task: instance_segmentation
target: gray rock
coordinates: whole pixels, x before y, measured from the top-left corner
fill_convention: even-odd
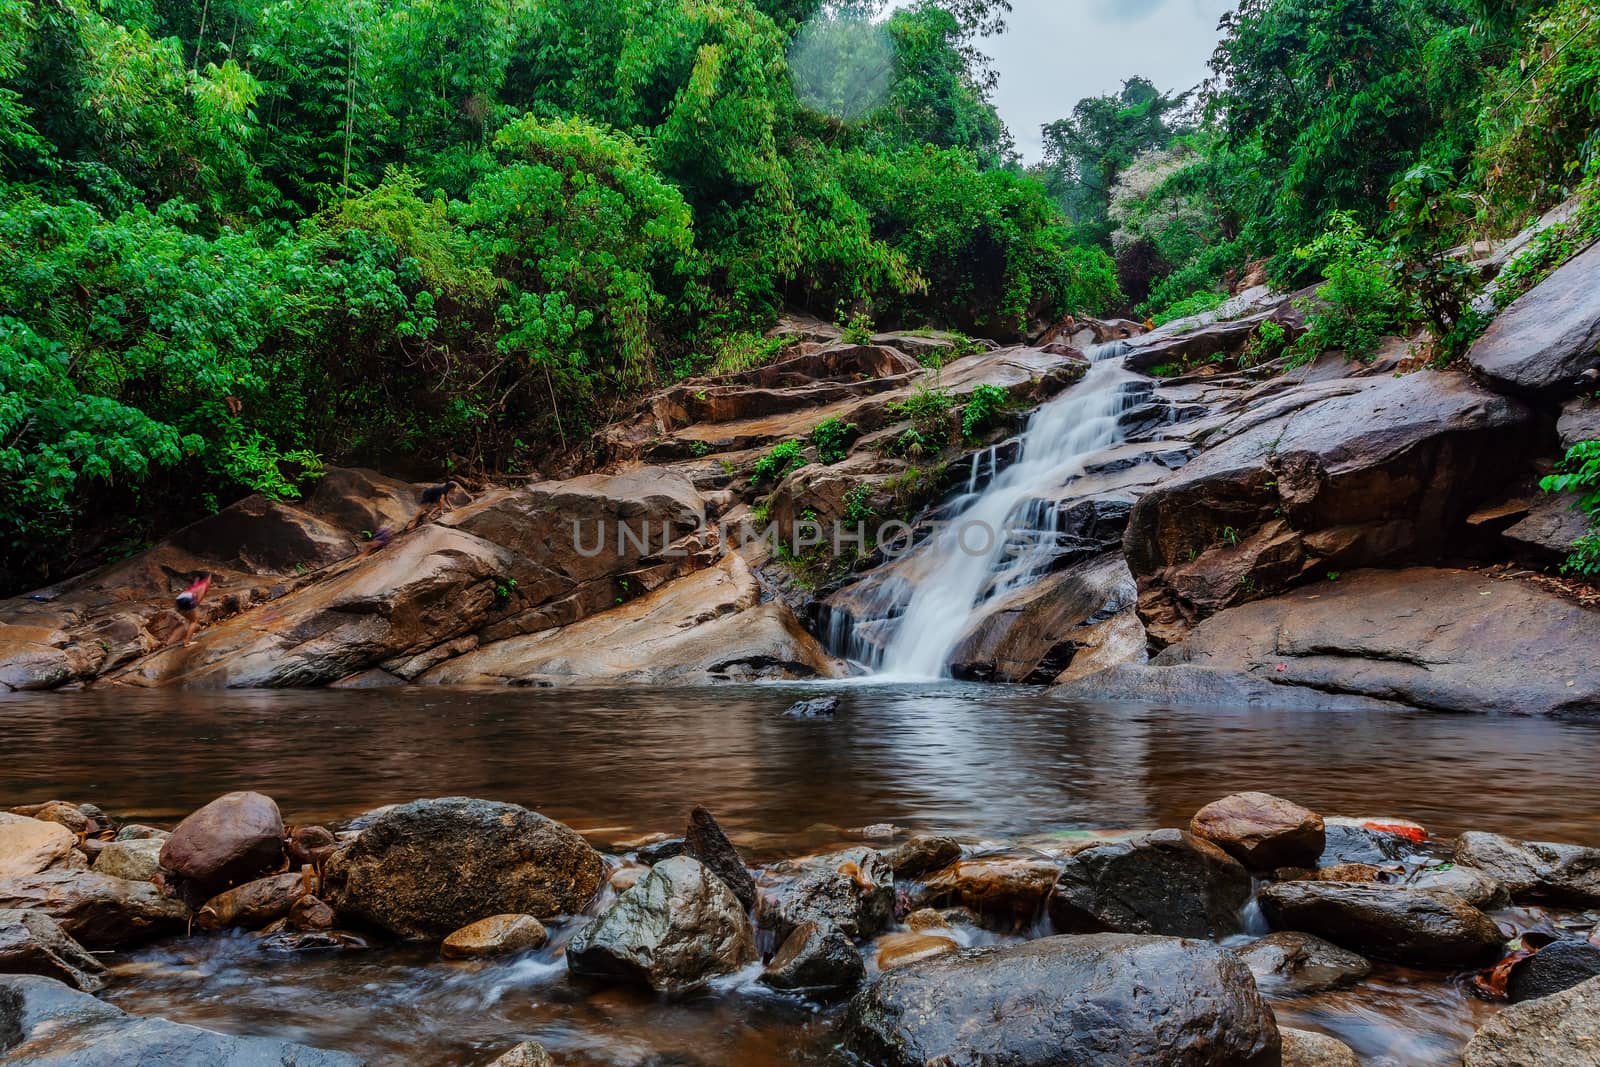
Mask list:
[[[756,914],[757,924],[781,942],[798,926],[807,922],[836,928],[852,939],[864,940],[887,928],[894,916],[894,873],[880,852],[862,847],[811,859],[796,868],[779,872],[794,875],[773,886],[762,888]]]
[[[715,976],[735,971],[756,958],[753,932],[744,908],[722,880],[692,857],[682,856],[662,861],[569,943],[566,956],[569,970],[576,975],[617,979],[645,985],[661,993],[680,994],[698,989]]]
[[[542,920],[582,911],[603,884],[604,864],[599,854],[571,828],[517,805],[462,797],[447,797],[400,804],[378,815],[353,843],[327,860],[322,895],[344,917],[377,925],[404,938],[439,939],[475,920],[506,913],[530,914]]]
[[[1109,667],[1054,688],[1050,694],[1064,700],[1140,702],[1167,705],[1213,707],[1259,707],[1286,710],[1344,711],[1403,710],[1404,704],[1371,697],[1320,691],[1269,681],[1242,670],[1186,664],[1147,665],[1130,663]]]
[[[686,841],[682,838],[670,838],[640,847],[636,853],[638,861],[649,866],[683,853]]]
[[[1560,843],[1524,842],[1501,835],[1474,831],[1462,834],[1456,843],[1455,858],[1458,863],[1477,868],[1504,884],[1515,899],[1541,900],[1584,907],[1600,905],[1600,849]]]
[[[1581,441],[1600,440],[1600,402],[1586,398],[1576,398],[1564,404],[1557,426],[1560,447],[1565,451]]]
[[[1600,366],[1600,243],[1567,262],[1504,310],[1471,348],[1467,358],[1477,376],[1499,390],[1535,396],[1571,396],[1594,385],[1581,375]]]
[[[1463,1067],[1600,1067],[1600,978],[1594,978],[1559,993],[1508,1007],[1482,1026],[1468,1044],[1462,1056]]]
[[[806,922],[796,927],[785,940],[758,980],[771,988],[828,997],[853,989],[864,976],[865,966],[860,953],[850,938],[835,928],[821,926],[814,922]]]
[[[1558,940],[1542,948],[1531,956],[1517,963],[1512,970],[1507,985],[1508,998],[1514,1003],[1551,995],[1600,976],[1600,945],[1586,941]]]
[[[1449,968],[1470,966],[1491,960],[1505,941],[1494,921],[1461,899],[1447,893],[1372,883],[1298,881],[1275,884],[1262,889],[1257,896],[1264,916],[1275,929],[1305,931],[1362,954],[1411,966]]]
[[[703,864],[726,883],[747,911],[755,907],[757,896],[755,883],[739,854],[712,815],[704,807],[695,807],[691,813],[684,839],[684,853]]]
[[[222,795],[186,817],[165,840],[159,854],[160,866],[172,871],[185,889],[185,898],[193,905],[235,884],[250,880],[279,866],[283,853],[284,829],[278,807],[271,798],[257,792],[241,791]]]
[[[116,840],[106,843],[95,859],[94,868],[96,872],[134,881],[153,882],[161,874],[160,855],[164,842],[157,838],[137,838],[125,840]]]
[[[0,881],[0,909],[13,908],[40,911],[55,919],[68,934],[89,949],[113,948],[145,941],[183,928],[190,916],[190,909],[179,900],[164,897],[153,884],[108,876],[91,871],[50,870],[30,877]]]
[[[886,858],[896,877],[915,877],[944,867],[960,858],[962,853],[959,843],[949,837],[929,835],[915,835],[888,853]]]
[[[151,839],[164,841],[170,837],[171,833],[165,830],[140,824],[127,824],[118,829],[115,840],[121,842]]]
[[[1058,930],[1076,932],[1110,931],[1218,938],[1242,932],[1241,912],[1250,894],[1251,878],[1243,866],[1216,846],[1183,831],[1166,829],[1135,838],[1093,843],[1062,860],[1062,869],[1049,900],[1049,913]]]
[[[1413,858],[1420,852],[1415,843],[1399,835],[1348,823],[1333,822],[1325,826],[1325,849],[1315,864],[1320,868],[1346,864],[1368,864],[1381,867]]]
[[[1262,1067],[1279,1064],[1280,1042],[1276,1024],[1246,967],[1233,955],[1207,942],[1134,935],[1098,934],[1050,937],[996,949],[971,950],[933,958],[886,973],[852,1000],[845,1024],[848,1044],[868,1062],[886,1067],[920,1067],[936,1063],[1045,1067],[1068,1063],[1082,1067]]]
[[[1440,890],[1452,893],[1476,907],[1491,910],[1507,906],[1511,900],[1509,891],[1502,883],[1482,870],[1461,864],[1443,864],[1421,868],[1408,875],[1404,883],[1421,889]]]
[[[1283,1055],[1282,1067],[1361,1067],[1360,1062],[1350,1047],[1334,1038],[1318,1033],[1287,1028],[1280,1028]]]
[[[362,1060],[350,1055],[262,1037],[236,1037],[157,1018],[134,1016],[52,979],[33,976],[0,976],[0,1046],[10,1067],[150,1067],[154,1065],[230,1067],[360,1067]]]
[[[63,931],[56,921],[42,912],[10,909],[0,911],[0,973],[37,975],[57,979],[85,992],[95,992],[104,986],[103,967],[99,961]]]
[[[838,696],[831,696],[796,702],[784,712],[786,717],[800,719],[833,719],[841,702]]]
[[[1313,994],[1351,985],[1368,976],[1372,964],[1365,958],[1313,935],[1291,931],[1282,931],[1265,936],[1236,952],[1252,972],[1261,988],[1269,994]]]

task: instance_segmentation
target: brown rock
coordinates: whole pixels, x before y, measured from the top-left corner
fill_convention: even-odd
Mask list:
[[[283,855],[284,827],[275,801],[257,792],[242,791],[225,794],[186,817],[163,843],[159,856],[160,865],[186,884],[186,890],[203,900],[232,885],[246,881],[280,865]]]
[[[755,882],[734,847],[711,814],[703,807],[697,806],[692,810],[684,838],[684,853],[698,860],[727,885],[748,912],[756,906],[757,892]]]
[[[886,854],[886,858],[897,877],[914,877],[943,868],[959,859],[961,855],[961,846],[953,838],[931,835],[916,835]]]
[[[986,915],[1000,914],[1026,918],[1040,913],[1055,884],[1060,868],[1056,862],[1045,857],[1021,855],[992,855],[962,859],[927,877],[913,902],[919,907],[957,904]]]
[[[961,946],[951,937],[912,932],[908,933],[892,933],[884,935],[876,942],[875,964],[880,973],[957,951]]]
[[[288,872],[248,882],[213,897],[195,913],[195,924],[203,929],[216,930],[232,927],[256,929],[288,915],[295,902],[307,895],[302,875],[296,872]]]
[[[0,909],[36,910],[54,918],[67,934],[89,949],[115,948],[144,941],[183,928],[191,912],[182,902],[162,896],[155,886],[87,871],[49,870],[38,874],[0,881]]]
[[[147,838],[106,842],[95,859],[94,870],[99,873],[136,881],[152,882],[161,876],[160,855],[163,844],[163,839]]]
[[[470,924],[449,934],[441,944],[441,956],[453,959],[481,958],[511,954],[541,947],[548,941],[548,934],[542,923],[532,915],[504,914],[489,917]]]
[[[922,908],[907,915],[904,921],[906,926],[913,932],[925,933],[954,930],[946,916],[939,911],[931,908]]]
[[[31,805],[21,809],[13,809],[16,814],[24,814],[37,820],[59,824],[75,834],[91,833],[94,825],[91,819],[75,806],[64,801],[54,800],[35,806]]]
[[[539,1044],[533,1041],[524,1041],[514,1046],[496,1058],[486,1067],[555,1067],[554,1062],[549,1053]]]
[[[24,816],[0,813],[0,879],[36,874],[53,867],[72,865],[76,836],[61,825]]]
[[[1344,1043],[1324,1034],[1282,1027],[1278,1030],[1282,1039],[1283,1067],[1361,1067],[1360,1062],[1353,1051]]]
[[[1321,815],[1286,800],[1262,792],[1245,792],[1228,796],[1205,806],[1191,819],[1190,832],[1217,845],[1253,870],[1262,871],[1281,866],[1314,866],[1325,847],[1324,823]]]
[[[303,932],[332,930],[336,922],[336,915],[332,907],[314,895],[303,895],[291,905],[287,917],[287,926],[290,930]]]

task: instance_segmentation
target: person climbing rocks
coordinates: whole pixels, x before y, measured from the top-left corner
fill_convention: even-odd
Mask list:
[[[408,526],[408,530],[425,522],[431,522],[452,509],[448,499],[452,491],[461,488],[458,483],[451,479],[443,483],[429,487],[422,492],[421,497],[422,506],[417,515]]]
[[[185,647],[191,644],[200,624],[198,609],[208,590],[212,581],[212,574],[207,571],[200,571],[190,585],[176,597],[175,602],[177,609],[186,622],[186,626],[182,643]]]

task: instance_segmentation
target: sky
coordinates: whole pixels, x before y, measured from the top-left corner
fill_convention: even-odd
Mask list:
[[[1080,98],[1116,92],[1126,78],[1142,74],[1164,90],[1184,90],[1198,85],[1207,75],[1207,63],[1219,38],[1217,23],[1222,14],[1235,6],[1234,0],[1015,0],[1006,34],[982,42],[983,49],[992,56],[1001,78],[994,99],[1026,162],[1037,162],[1041,155],[1040,126],[1067,115]]]

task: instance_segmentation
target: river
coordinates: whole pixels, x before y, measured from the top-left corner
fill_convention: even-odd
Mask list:
[[[224,791],[251,787],[274,796],[288,822],[336,821],[410,797],[461,794],[519,802],[575,826],[599,846],[650,831],[680,832],[690,806],[705,803],[756,863],[849,841],[874,822],[952,834],[968,842],[1010,842],[1076,830],[1182,826],[1201,804],[1238,789],[1268,789],[1326,813],[1414,818],[1441,836],[1475,828],[1600,846],[1600,784],[1593,757],[1600,726],[1543,720],[1411,713],[1320,713],[1064,704],[1033,688],[946,685],[833,685],[843,702],[834,722],[787,720],[784,708],[824,687],[467,691],[414,688],[364,692],[89,692],[0,698],[0,808],[49,798],[95,803],[118,817],[169,824]],[[265,1033],[364,1054],[375,1064],[478,1064],[521,1038],[537,1038],[567,1064],[740,1065],[845,1061],[834,1049],[833,1014],[758,989],[745,974],[690,1002],[670,1004],[627,991],[575,986],[553,948],[506,963],[445,964],[429,949],[398,947],[334,957],[272,957],[245,934],[171,941],[110,958],[116,975],[105,996],[125,1008],[240,1033]],[[1407,1064],[1449,1063],[1488,1011],[1456,983],[1381,967],[1372,980],[1353,992],[1275,1003],[1281,1018],[1334,1032],[1365,1055]]]

